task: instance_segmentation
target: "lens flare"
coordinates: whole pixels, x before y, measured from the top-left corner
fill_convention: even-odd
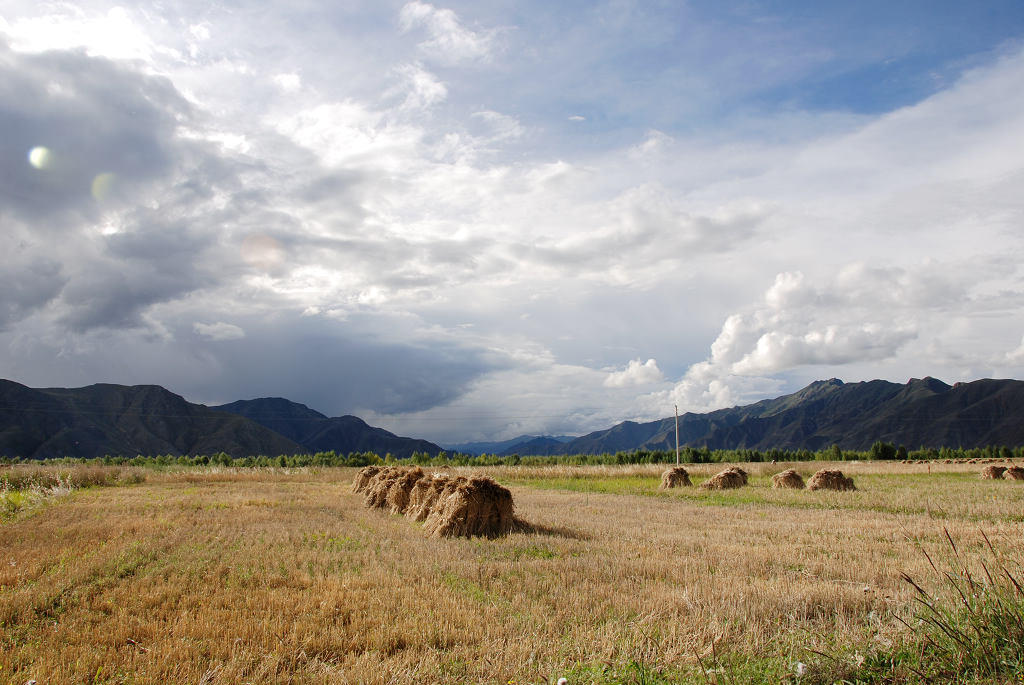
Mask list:
[[[277,239],[265,234],[253,234],[245,238],[241,245],[241,255],[249,264],[258,268],[268,270],[273,269],[284,261],[285,255],[285,248]]]
[[[115,176],[113,173],[105,172],[94,177],[91,186],[91,193],[95,200],[102,201],[109,197],[114,187]]]
[[[29,151],[27,157],[30,164],[37,169],[44,169],[49,167],[52,161],[52,154],[50,150],[43,146],[36,146]]]

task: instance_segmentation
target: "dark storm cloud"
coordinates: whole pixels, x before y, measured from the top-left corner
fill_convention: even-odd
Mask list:
[[[339,321],[324,317],[283,313],[262,317],[237,317],[228,312],[207,312],[200,321],[185,313],[165,318],[169,336],[151,336],[142,330],[92,331],[82,351],[63,351],[63,341],[32,337],[31,344],[10,345],[13,333],[0,333],[0,340],[8,343],[4,364],[8,374],[33,387],[82,385],[99,381],[127,384],[159,384],[193,401],[214,404],[259,397],[284,396],[332,416],[373,411],[386,414],[423,410],[446,404],[490,371],[509,367],[509,360],[484,349],[444,340],[417,340],[407,323],[377,315],[361,315],[354,321]],[[203,328],[237,327],[245,336],[220,340],[203,333]],[[411,341],[397,341],[399,328]],[[103,314],[109,320],[115,318],[114,311]]]
[[[4,285],[0,290],[0,331],[50,302],[59,294],[67,279],[63,274],[59,263],[44,257],[36,256],[20,264],[8,262],[0,265],[0,281]]]
[[[354,322],[340,322],[325,318],[283,314],[259,320],[229,320],[245,330],[245,338],[217,341],[194,334],[188,344],[193,353],[206,360],[207,372],[178,389],[186,395],[227,401],[274,395],[284,396],[332,415],[370,410],[382,413],[403,413],[442,405],[463,394],[470,383],[485,373],[508,365],[506,361],[482,350],[443,341],[401,343],[374,336],[372,328],[388,328],[397,324],[365,316]]]
[[[190,106],[168,80],[133,72],[131,66],[73,51],[28,55],[2,49],[0,58],[0,129],[11,134],[0,139],[0,212],[9,238],[22,239],[34,253],[46,251],[53,268],[29,268],[16,257],[10,266],[33,276],[23,279],[25,291],[2,295],[2,326],[12,323],[57,297],[56,321],[73,331],[143,327],[147,309],[204,290],[210,291],[254,272],[281,278],[305,264],[329,264],[370,279],[380,275],[389,288],[424,288],[439,281],[430,276],[427,249],[397,237],[367,233],[363,224],[366,174],[358,170],[324,169],[310,152],[271,131],[255,142],[262,148],[270,147],[290,163],[286,171],[258,157],[231,151],[217,143],[217,128],[205,139],[209,115]],[[29,160],[31,149],[45,146],[48,157]]]
[[[149,217],[127,231],[105,237],[106,249],[104,257],[95,260],[66,287],[62,299],[69,308],[60,320],[77,333],[95,328],[131,328],[143,325],[142,314],[150,305],[168,301],[217,282],[217,275],[194,260],[213,243],[213,235],[192,228],[183,221],[164,223],[155,217]]]
[[[188,117],[189,106],[167,79],[136,74],[110,61],[75,52],[55,51],[32,55],[15,53],[0,45],[0,180],[0,200],[5,212],[34,223],[37,228],[70,227],[62,213],[72,212],[95,217],[98,208],[93,193],[95,179],[102,174],[114,174],[110,182],[123,193],[168,172],[175,160],[170,143],[179,120]],[[41,169],[29,163],[29,152],[35,147],[46,147],[50,155]]]

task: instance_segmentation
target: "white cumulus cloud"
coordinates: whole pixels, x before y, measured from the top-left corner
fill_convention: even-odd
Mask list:
[[[664,377],[655,359],[651,358],[644,362],[638,359],[630,361],[624,370],[609,373],[604,382],[605,387],[620,387],[646,385],[662,382]]]

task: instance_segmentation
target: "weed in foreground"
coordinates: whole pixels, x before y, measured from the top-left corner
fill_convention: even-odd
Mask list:
[[[916,615],[917,626],[912,628],[923,643],[926,669],[920,675],[935,678],[999,679],[1011,678],[1019,682],[1024,675],[1024,582],[1019,564],[1013,568],[996,552],[986,534],[982,533],[990,558],[980,561],[980,570],[973,573],[961,556],[949,532],[944,530],[950,553],[945,568],[940,570],[932,558],[922,550],[935,573],[940,576],[948,592],[955,599],[950,603],[941,602],[907,574],[901,577],[915,589],[918,608]]]
[[[815,651],[822,658],[810,665],[802,683],[873,683],[877,682],[926,683],[942,682],[999,683],[1024,681],[1024,578],[1019,561],[1011,561],[997,552],[986,534],[982,533],[988,556],[973,570],[961,554],[948,530],[944,529],[948,550],[944,558],[937,561],[924,549],[920,549],[936,577],[938,585],[931,593],[923,583],[903,572],[900,577],[914,589],[915,612],[909,620],[895,616],[909,631],[909,639],[886,650],[875,650],[858,657],[853,668],[849,659],[838,659]]]

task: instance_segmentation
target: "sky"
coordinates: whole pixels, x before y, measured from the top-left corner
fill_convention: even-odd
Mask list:
[[[422,0],[123,3],[0,0],[0,279],[0,376],[34,387],[77,387],[93,383],[158,384],[205,405],[266,396],[286,397],[329,415],[353,414],[400,434],[447,444],[536,434],[575,435],[615,424],[743,404],[797,390],[813,380],[1023,378],[1024,372],[1024,4],[1018,0],[813,2],[783,0],[427,2]]]

